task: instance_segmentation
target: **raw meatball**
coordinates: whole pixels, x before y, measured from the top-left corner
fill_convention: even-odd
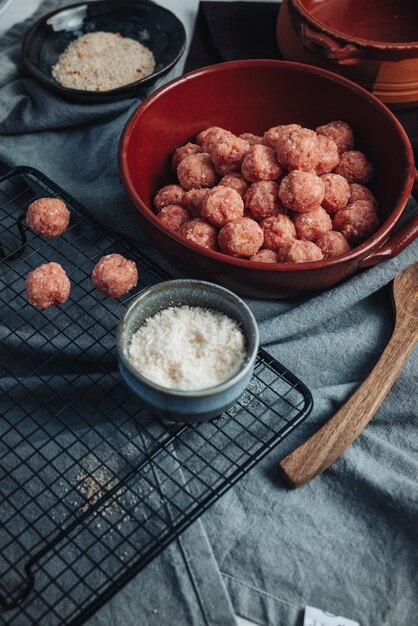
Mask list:
[[[332,222],[327,212],[321,206],[309,212],[301,213],[296,215],[293,220],[296,230],[298,238],[302,240],[316,241],[320,236],[329,231],[332,230]]]
[[[358,200],[366,200],[373,204],[376,210],[378,208],[378,204],[376,199],[371,191],[366,187],[360,184],[356,183],[349,184],[350,191],[350,195],[348,203],[349,205],[352,204]]]
[[[354,136],[353,131],[347,123],[342,121],[334,121],[316,128],[316,132],[320,135],[331,137],[337,145],[339,152],[342,153],[351,150],[354,146]]]
[[[240,257],[249,258],[254,255],[263,243],[263,232],[259,225],[254,220],[246,218],[243,218],[227,224],[220,231],[218,239],[219,245],[222,251],[235,257]]]
[[[49,308],[57,304],[62,304],[68,299],[70,292],[70,282],[63,268],[58,263],[50,262],[40,266],[29,273],[26,280],[26,297],[30,303],[40,309],[44,309]]]
[[[247,141],[252,145],[261,144],[263,143],[263,137],[259,135],[257,135],[250,133],[242,133],[239,137]]]
[[[279,215],[266,218],[259,224],[264,234],[264,247],[275,251],[279,253],[293,242],[297,236],[295,227],[290,218],[281,214]]]
[[[337,174],[329,173],[320,177],[325,187],[325,193],[322,205],[329,214],[333,214],[347,205],[350,195],[350,187],[346,179]]]
[[[232,221],[243,217],[244,205],[242,198],[235,190],[221,186],[217,186],[207,192],[202,204],[201,216],[217,227],[221,227]]]
[[[190,216],[187,210],[182,207],[178,205],[167,205],[159,212],[157,217],[165,227],[169,230],[173,232],[177,232],[183,223],[190,219]]]
[[[316,261],[323,259],[323,254],[320,248],[312,242],[308,241],[302,241],[296,240],[287,248],[286,253],[286,261],[289,263],[302,263]]]
[[[286,176],[281,182],[279,189],[279,197],[285,207],[297,212],[305,212],[310,211],[320,206],[324,198],[325,186],[321,178],[312,172],[307,172],[296,170]]]
[[[348,180],[349,183],[355,183],[366,184],[372,179],[374,172],[373,165],[368,160],[365,154],[361,152],[352,150],[352,151],[345,152],[341,155],[340,164],[335,168],[335,173],[339,174]]]
[[[198,145],[190,142],[180,147],[175,150],[172,161],[172,168],[176,171],[179,164],[182,160],[188,156],[202,152],[202,148]]]
[[[34,231],[41,234],[46,237],[51,238],[58,236],[64,233],[68,226],[70,219],[70,212],[64,202],[58,198],[41,198],[29,204],[26,215],[26,221],[29,227]]]
[[[243,159],[250,149],[250,143],[247,141],[234,136],[225,138],[225,140],[214,147],[211,153],[212,160],[218,173],[224,175],[234,172],[240,172]]]
[[[245,208],[249,210],[253,218],[258,221],[270,216],[276,215],[280,213],[284,213],[285,209],[281,203],[278,196],[279,185],[273,181],[258,181],[260,182],[253,183],[245,194],[244,201]]]
[[[195,218],[184,223],[177,233],[186,239],[194,243],[203,247],[215,250],[218,248],[218,231],[216,227],[201,218]]]
[[[337,145],[333,139],[324,135],[319,135],[317,136],[319,152],[319,160],[315,169],[317,175],[322,175],[333,171],[340,161],[340,158]]]
[[[259,250],[249,258],[252,261],[267,263],[277,263],[281,262],[279,254],[272,250],[263,248]]]
[[[204,152],[210,152],[220,143],[229,137],[235,137],[231,132],[226,130],[219,127],[210,127],[197,135],[196,139],[196,143],[199,144]]]
[[[194,188],[201,188],[212,187],[217,184],[219,178],[216,171],[210,156],[208,153],[199,153],[184,158],[180,163],[177,169],[177,174],[180,184],[186,191]]]
[[[201,212],[202,204],[203,200],[208,192],[208,189],[193,189],[183,193],[182,200],[182,204],[192,217],[199,217]]]
[[[155,208],[158,213],[161,209],[166,206],[172,204],[178,205],[182,203],[182,201],[184,190],[180,185],[176,184],[172,184],[165,186],[159,190],[154,198],[153,203]]]
[[[113,298],[118,298],[127,293],[137,285],[138,277],[138,272],[135,262],[127,259],[121,255],[113,253],[102,257],[95,266],[92,272],[91,278],[95,288],[106,296]]]
[[[288,124],[286,125],[281,125],[273,127],[268,130],[264,133],[263,140],[263,144],[275,149],[277,142],[282,140],[287,139],[292,131],[301,129],[302,127],[297,124]]]
[[[282,169],[277,160],[274,150],[264,145],[257,145],[253,145],[243,160],[241,169],[243,177],[251,182],[255,182],[263,180],[276,180],[282,173]]]
[[[357,244],[364,240],[376,231],[380,224],[379,220],[374,207],[370,202],[363,200],[359,200],[346,208],[341,210],[336,213],[333,219],[333,224],[334,230],[341,232],[350,243]]]
[[[340,232],[330,231],[321,236],[315,243],[321,250],[325,259],[330,258],[344,254],[350,250],[350,246],[344,236]]]
[[[287,138],[282,139],[277,142],[276,147],[277,157],[280,164],[290,170],[294,170],[313,171],[318,163],[320,158],[319,145],[317,135],[314,131],[305,128],[301,128],[292,131]]]
[[[249,183],[238,173],[233,173],[225,176],[220,180],[219,185],[233,189],[239,193],[243,199],[245,194],[245,193],[249,187]]]

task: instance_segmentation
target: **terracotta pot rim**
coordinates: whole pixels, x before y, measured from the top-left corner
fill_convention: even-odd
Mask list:
[[[231,61],[203,67],[185,74],[170,81],[148,96],[134,111],[126,123],[121,135],[118,151],[119,168],[122,182],[130,198],[136,207],[149,222],[168,237],[188,248],[215,261],[252,270],[271,271],[288,271],[292,272],[330,268],[337,265],[362,259],[385,243],[403,213],[414,184],[414,156],[408,136],[399,121],[383,103],[363,88],[349,80],[324,69],[295,62],[264,59],[251,59],[249,60]],[[137,193],[127,165],[127,153],[131,135],[138,118],[160,97],[177,85],[194,79],[205,74],[212,74],[221,71],[231,71],[253,67],[281,67],[312,74],[320,75],[353,90],[384,113],[390,122],[395,125],[402,141],[406,166],[403,173],[404,181],[395,206],[389,216],[376,232],[362,244],[354,248],[347,253],[334,258],[300,264],[262,263],[234,257],[199,246],[170,231],[161,224],[153,210],[144,203]]]
[[[406,50],[411,51],[415,49],[418,56],[418,41],[408,42],[386,42],[375,40],[356,37],[342,31],[333,28],[316,19],[312,14],[305,9],[300,0],[289,0],[295,10],[302,15],[305,20],[312,26],[326,34],[337,37],[345,42],[352,44],[356,44],[362,47],[373,48],[381,50],[395,50],[393,51]]]

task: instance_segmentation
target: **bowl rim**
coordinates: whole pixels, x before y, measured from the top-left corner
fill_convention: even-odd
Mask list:
[[[23,38],[21,46],[21,56],[24,67],[32,76],[48,87],[64,95],[94,98],[98,100],[108,97],[123,95],[127,92],[146,85],[154,81],[174,67],[184,53],[187,41],[186,31],[184,26],[180,19],[170,10],[154,2],[149,2],[149,0],[135,0],[126,6],[132,6],[137,4],[150,5],[157,10],[163,13],[170,14],[178,24],[181,34],[181,44],[176,54],[170,62],[164,65],[161,69],[138,80],[116,88],[98,92],[90,90],[83,90],[66,87],[47,76],[37,66],[33,64],[29,57],[29,52],[34,38],[39,28],[52,17],[78,7],[91,5],[92,3],[85,0],[84,1],[61,7],[45,14],[35,21],[26,32]],[[105,5],[118,6],[117,0],[95,0],[94,5]]]
[[[376,40],[363,38],[354,36],[334,28],[319,20],[306,9],[302,3],[302,0],[290,0],[290,2],[293,6],[304,18],[309,23],[325,33],[330,33],[350,43],[357,44],[364,47],[370,47],[382,50],[410,50],[417,49],[418,54],[418,41],[404,42],[387,42]]]
[[[203,280],[187,278],[183,279],[176,279],[160,282],[147,287],[137,294],[119,320],[116,336],[116,344],[118,357],[123,366],[134,379],[138,379],[143,385],[161,394],[178,398],[196,398],[200,399],[217,395],[226,391],[243,379],[253,367],[258,353],[260,342],[260,335],[257,322],[252,311],[242,298],[230,290],[215,283]],[[126,323],[133,310],[140,301],[144,301],[156,290],[164,291],[175,290],[180,286],[191,285],[205,291],[215,291],[220,298],[232,300],[239,306],[243,314],[248,319],[252,332],[251,338],[253,345],[252,351],[248,351],[242,367],[231,377],[219,384],[202,389],[194,390],[183,390],[173,389],[160,385],[145,377],[133,367],[124,354],[123,345],[123,334]],[[251,339],[246,335],[247,345]]]
[[[247,269],[265,271],[286,271],[295,272],[328,268],[363,258],[383,245],[402,215],[413,187],[415,170],[413,150],[409,139],[401,124],[390,110],[371,93],[348,79],[324,69],[296,62],[265,59],[252,59],[248,60],[232,61],[203,67],[185,74],[170,81],[155,91],[142,102],[133,112],[125,125],[120,138],[118,150],[118,158],[120,177],[129,197],[145,219],[164,234],[187,248],[216,261]],[[348,252],[340,256],[311,262],[291,264],[281,263],[263,263],[230,256],[221,252],[202,247],[165,228],[152,209],[145,204],[137,193],[127,165],[127,155],[130,139],[138,118],[151,107],[154,101],[184,82],[192,81],[200,76],[225,71],[232,71],[244,68],[258,68],[260,67],[274,68],[283,67],[300,72],[318,75],[349,88],[382,112],[395,127],[401,139],[405,165],[403,173],[404,181],[393,210],[375,233],[360,245],[353,248]]]

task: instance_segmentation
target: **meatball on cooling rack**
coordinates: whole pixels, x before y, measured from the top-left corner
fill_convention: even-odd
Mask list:
[[[26,221],[29,227],[34,231],[48,238],[53,238],[63,234],[66,230],[69,224],[70,218],[70,212],[66,205],[61,199],[52,197],[38,199],[29,204],[26,215]]]

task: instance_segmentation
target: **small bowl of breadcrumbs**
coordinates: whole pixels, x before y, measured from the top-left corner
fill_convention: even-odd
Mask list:
[[[33,24],[25,36],[22,45],[22,55],[24,66],[28,72],[46,86],[65,97],[84,102],[102,102],[134,97],[172,68],[183,54],[186,40],[183,24],[172,12],[154,3],[138,0],[127,3],[104,0],[71,6],[49,13]]]

